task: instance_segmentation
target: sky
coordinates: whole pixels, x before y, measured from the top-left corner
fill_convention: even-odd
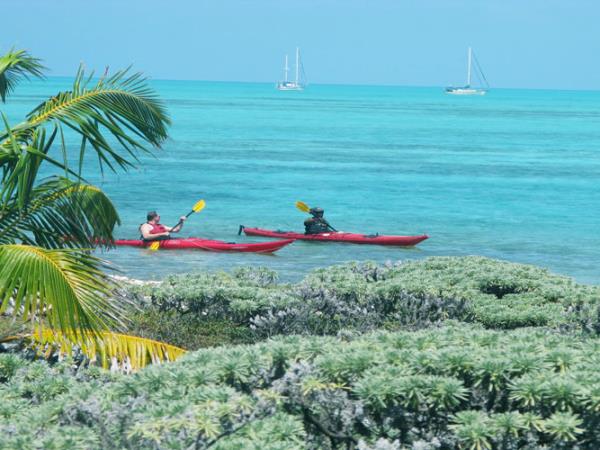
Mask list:
[[[44,60],[52,75],[63,76],[73,75],[80,61],[101,72],[107,64],[113,69],[132,65],[155,79],[174,79],[273,82],[281,78],[284,55],[300,46],[308,81],[312,83],[434,86],[457,85],[465,82],[467,46],[472,46],[492,87],[600,90],[600,0],[300,0],[295,2],[264,0],[0,0],[2,24],[0,31],[0,52],[14,46],[27,49]]]

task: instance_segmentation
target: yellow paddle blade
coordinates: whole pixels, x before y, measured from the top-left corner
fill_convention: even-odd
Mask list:
[[[198,212],[204,209],[204,208],[206,204],[204,199],[200,200],[194,205],[192,209],[194,212]]]
[[[155,251],[159,249],[160,245],[160,241],[153,241],[149,248],[151,251]]]
[[[309,213],[310,211],[310,207],[305,203],[301,201],[297,201],[295,204],[298,209],[303,212]]]

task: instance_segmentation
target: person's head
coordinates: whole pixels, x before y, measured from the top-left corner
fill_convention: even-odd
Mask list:
[[[160,219],[160,218],[159,214],[155,211],[151,211],[147,213],[147,222],[153,222],[158,223]]]
[[[324,211],[322,208],[318,207],[315,207],[310,209],[310,213],[313,215],[317,217],[323,217],[324,213]]]

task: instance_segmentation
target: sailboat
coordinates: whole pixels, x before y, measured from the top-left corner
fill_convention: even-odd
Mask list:
[[[457,95],[485,95],[489,87],[489,85],[477,60],[472,51],[471,47],[468,47],[468,52],[467,85],[460,87],[446,87],[446,94]],[[476,74],[480,81],[485,84],[485,88],[475,88],[471,87],[472,69],[472,61],[475,60],[476,70]]]
[[[284,80],[280,81],[276,84],[276,88],[281,91],[300,91],[304,90],[305,86],[304,81],[300,79],[301,71],[302,68],[302,75],[304,75],[304,71],[300,59],[300,51],[298,47],[296,50],[295,81],[289,81],[289,74],[288,55],[285,56],[284,76]]]

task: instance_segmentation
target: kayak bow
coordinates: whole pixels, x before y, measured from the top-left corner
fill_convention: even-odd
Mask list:
[[[405,246],[414,246],[423,241],[429,238],[427,235],[403,236],[368,235],[342,232],[331,232],[309,235],[301,233],[281,231],[275,231],[263,229],[240,226],[240,230],[250,236],[256,236],[315,241],[339,242],[346,243],[372,245]]]

